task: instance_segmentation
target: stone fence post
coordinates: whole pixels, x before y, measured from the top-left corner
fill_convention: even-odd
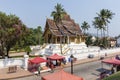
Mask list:
[[[29,57],[26,53],[24,56],[24,69],[27,70],[28,70],[28,61]]]

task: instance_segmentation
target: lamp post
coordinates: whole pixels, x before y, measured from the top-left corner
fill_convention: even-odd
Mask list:
[[[73,74],[73,64],[74,56],[72,55],[70,56],[71,64],[71,74]]]
[[[61,54],[63,54],[62,51],[62,37],[60,37],[60,50]]]

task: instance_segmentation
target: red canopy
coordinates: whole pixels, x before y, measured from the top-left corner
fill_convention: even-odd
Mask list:
[[[47,75],[43,77],[42,76],[42,80],[83,80],[83,78],[81,77],[76,76],[66,72],[63,70],[61,70],[61,71],[53,73],[54,74]]]
[[[35,57],[34,59],[28,60],[32,63],[36,63],[36,64],[44,62],[46,62],[48,61],[40,57]]]
[[[118,65],[120,65],[120,60],[114,59],[116,58],[112,58],[110,59],[102,60],[103,63],[113,64]]]
[[[57,54],[55,54],[50,56],[47,58],[54,60],[62,59],[66,58]]]

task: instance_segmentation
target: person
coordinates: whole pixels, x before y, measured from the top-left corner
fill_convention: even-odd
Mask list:
[[[71,62],[71,58],[68,58],[68,61]]]
[[[59,60],[57,60],[57,65],[60,66],[61,65],[61,61]]]
[[[56,66],[56,61],[54,60],[52,61],[54,66]]]
[[[66,63],[66,59],[63,59],[64,66]]]
[[[104,71],[100,73],[100,80],[101,80],[106,77],[107,77],[106,71]]]
[[[117,68],[116,70],[117,65],[113,65],[114,73],[118,72],[117,71]]]
[[[54,72],[54,63],[53,65],[52,61],[50,61],[50,66],[51,72]]]
[[[114,74],[114,70],[113,66],[108,74],[110,74],[108,75]]]
[[[51,63],[50,59],[47,58],[47,62],[46,66],[49,67],[50,67],[50,61]]]
[[[120,71],[120,65],[119,65],[115,68],[117,68],[116,71]]]
[[[115,58],[118,60],[120,60],[119,56],[117,54]]]
[[[111,69],[111,74],[115,74],[113,73],[115,72],[113,66]]]
[[[38,75],[40,75],[41,67],[39,64],[38,69]]]
[[[103,77],[103,72],[101,72],[100,75],[100,80],[101,80],[105,77]]]

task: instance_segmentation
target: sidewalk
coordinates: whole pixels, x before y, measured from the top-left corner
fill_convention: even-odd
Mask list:
[[[10,73],[8,72],[8,68],[6,68],[0,69],[0,80],[6,80],[18,78],[23,77],[30,76],[34,75],[34,74],[28,71],[26,71],[23,69],[19,67],[17,67],[17,71],[12,73]]]

